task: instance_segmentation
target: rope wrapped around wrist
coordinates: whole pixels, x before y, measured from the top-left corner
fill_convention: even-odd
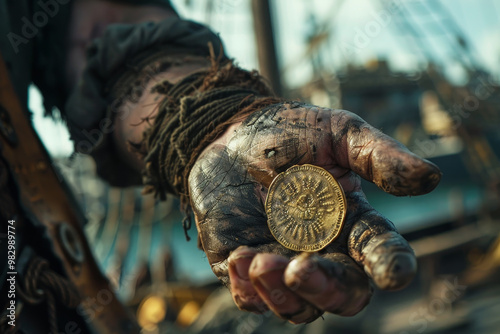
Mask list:
[[[190,203],[187,176],[202,151],[232,124],[244,119],[247,115],[266,106],[280,102],[272,93],[260,75],[255,71],[245,71],[234,65],[232,61],[227,61],[221,64],[214,61],[210,70],[193,73],[174,85],[167,82],[160,83],[153,89],[165,96],[159,107],[154,123],[145,133],[140,149],[146,165],[143,175],[144,193],[155,192],[160,199],[165,199],[167,193],[178,195],[181,201],[181,208],[186,214],[183,224],[188,241],[187,231],[190,227]]]

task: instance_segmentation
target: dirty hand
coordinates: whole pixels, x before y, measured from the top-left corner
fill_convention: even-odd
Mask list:
[[[369,205],[361,188],[360,176],[375,183],[384,191],[399,196],[424,194],[435,188],[440,179],[440,171],[435,165],[412,154],[404,146],[370,126],[357,116],[347,111],[335,110],[297,103],[285,103],[271,106],[251,115],[242,123],[233,125],[201,154],[189,176],[190,195],[203,248],[215,274],[229,287],[236,305],[241,309],[260,313],[269,310],[294,323],[311,322],[325,312],[348,316],[356,314],[366,306],[372,293],[371,280],[379,289],[394,290],[405,287],[416,273],[416,259],[408,244],[395,229],[394,225]],[[339,237],[318,253],[298,253],[285,248],[274,239],[268,227],[264,204],[268,188],[274,177],[292,166],[308,163],[322,167],[330,172],[344,188],[347,201],[347,212],[343,229]]]

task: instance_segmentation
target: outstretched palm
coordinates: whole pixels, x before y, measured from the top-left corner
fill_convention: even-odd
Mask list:
[[[237,306],[246,310],[260,312],[270,309],[282,317],[296,323],[313,321],[325,311],[343,315],[354,315],[367,304],[371,295],[370,277],[380,289],[394,290],[407,286],[416,271],[416,261],[410,246],[396,231],[392,223],[375,211],[366,200],[360,185],[360,176],[375,183],[383,190],[395,195],[417,195],[432,191],[439,181],[440,173],[436,166],[412,154],[402,145],[367,124],[349,111],[335,110],[297,103],[284,103],[271,106],[249,116],[243,123],[234,125],[204,151],[191,171],[189,178],[190,194],[202,245],[214,272],[230,289]],[[344,227],[339,237],[318,253],[297,253],[283,247],[272,235],[268,227],[264,204],[270,182],[280,173],[292,166],[308,163],[322,167],[330,172],[343,187],[347,200],[347,213]]]

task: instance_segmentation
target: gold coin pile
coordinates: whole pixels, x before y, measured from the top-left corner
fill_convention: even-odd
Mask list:
[[[279,174],[270,185],[265,204],[269,229],[278,242],[290,249],[297,251],[313,252],[320,250],[337,238],[341,231],[346,213],[346,202],[345,195],[341,186],[329,172],[319,166],[307,165],[294,166]]]

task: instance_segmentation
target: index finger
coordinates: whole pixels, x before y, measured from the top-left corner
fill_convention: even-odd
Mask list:
[[[396,196],[415,195],[425,194],[433,190],[440,181],[441,173],[438,167],[429,161],[419,157],[410,151],[402,144],[371,126],[358,116],[348,111],[338,110],[331,119],[331,127],[334,153],[339,165],[352,170],[364,178],[374,183],[383,190]]]

